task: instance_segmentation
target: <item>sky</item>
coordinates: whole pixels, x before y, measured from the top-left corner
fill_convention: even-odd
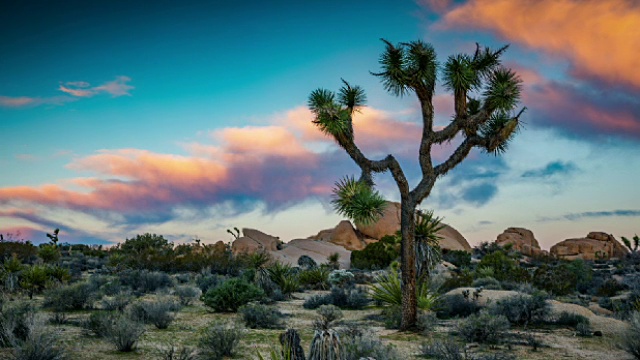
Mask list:
[[[419,104],[414,95],[399,98],[385,92],[375,75],[385,39],[397,43],[420,40],[433,44],[441,64],[452,54],[473,52],[477,43],[495,48],[509,43],[502,65],[516,70],[523,82],[524,127],[503,156],[476,151],[438,182],[420,208],[433,210],[473,244],[492,240],[507,227],[530,228],[543,247],[596,230],[627,237],[640,232],[640,56],[640,3],[632,0],[469,0],[179,1],[138,2],[115,0],[59,1],[0,1],[0,233],[38,243],[47,241],[45,233],[59,227],[61,242],[109,245],[146,232],[160,234],[175,242],[232,240],[226,229],[252,227],[287,240],[308,237],[341,221],[330,205],[333,184],[345,176],[359,176],[358,168],[336,144],[313,127],[306,103],[310,92],[319,87],[338,91],[342,78],[366,90],[368,104],[354,119],[356,142],[369,158],[382,158],[390,153],[398,158],[413,187],[418,183]],[[452,96],[440,85],[435,95],[436,125],[447,125],[453,113]],[[377,188],[390,200],[399,200],[398,190],[388,173],[376,176]],[[434,160],[443,162],[453,147],[434,148]]]

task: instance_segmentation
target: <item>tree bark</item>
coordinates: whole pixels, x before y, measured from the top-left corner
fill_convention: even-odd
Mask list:
[[[400,330],[405,331],[414,329],[417,321],[417,296],[416,292],[415,243],[415,218],[416,204],[403,197],[401,201],[401,231],[402,235],[401,250],[401,269],[402,291],[402,316]]]

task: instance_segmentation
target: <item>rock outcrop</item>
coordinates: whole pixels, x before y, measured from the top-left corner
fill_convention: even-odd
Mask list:
[[[264,233],[254,229],[242,229],[243,236],[233,241],[231,247],[234,254],[246,253],[251,254],[257,252],[263,251],[271,255],[273,259],[289,265],[298,266],[298,260],[302,255],[306,255],[310,257],[319,264],[327,262],[327,257],[335,253],[340,255],[339,262],[341,268],[349,268],[351,251],[340,245],[325,241],[310,239],[299,239],[293,240],[287,243],[283,243],[276,237]],[[344,225],[336,227],[344,228]]]
[[[400,204],[395,202],[387,202],[383,215],[377,222],[365,225],[361,224],[356,224],[358,231],[367,237],[375,239],[380,239],[386,235],[394,235],[400,228]],[[445,224],[445,228],[438,233],[442,238],[440,242],[441,249],[471,251],[472,249],[467,240],[456,230],[450,226]]]
[[[335,228],[320,231],[317,235],[309,237],[309,239],[317,240],[331,243],[342,246],[348,250],[362,250],[367,244],[363,236],[355,230],[350,221],[346,220],[342,220]]]
[[[244,228],[242,230],[243,236],[236,239],[232,244],[232,251],[234,254],[245,253],[254,253],[260,251],[277,251],[282,243],[279,238],[264,233],[254,229]]]
[[[496,242],[499,246],[504,246],[511,243],[513,250],[517,251],[526,256],[534,256],[542,254],[543,252],[538,242],[531,231],[527,229],[514,227],[510,227],[497,237]]]
[[[577,259],[590,260],[620,258],[624,257],[628,253],[628,249],[615,239],[612,235],[601,232],[591,232],[584,238],[568,239],[554,245],[550,250],[551,254],[560,258],[571,260]]]

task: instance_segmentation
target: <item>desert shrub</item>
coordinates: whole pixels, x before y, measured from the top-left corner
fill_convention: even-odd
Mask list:
[[[602,297],[598,299],[598,303],[602,308],[607,309],[613,311],[614,309],[613,301],[608,297]]]
[[[447,339],[442,341],[431,341],[422,343],[420,347],[420,353],[421,357],[439,360],[465,360],[469,359],[466,353],[456,342],[451,339]]]
[[[400,358],[400,356],[393,345],[386,345],[371,333],[369,332],[350,332],[342,335],[343,352],[344,360],[374,359],[379,360],[395,360]]]
[[[20,275],[20,287],[24,289],[27,293],[30,299],[32,299],[34,294],[42,292],[51,280],[47,271],[47,267],[40,265],[34,265],[24,269]]]
[[[399,329],[401,324],[402,316],[402,307],[397,305],[393,305],[391,306],[387,306],[383,309],[381,313],[384,323],[385,328],[390,329]]]
[[[469,252],[462,250],[449,250],[443,249],[442,252],[443,256],[443,260],[448,262],[454,265],[459,268],[462,267],[469,267],[471,264],[471,255]]]
[[[98,311],[100,312],[93,312],[85,319],[80,323],[81,327],[86,330],[85,331],[98,337],[107,337],[112,326],[116,318],[115,314],[111,312]]]
[[[167,346],[158,348],[157,352],[160,359],[163,360],[196,360],[197,358],[196,354],[194,350],[188,347],[184,346],[177,346],[173,344]]]
[[[315,295],[306,299],[304,303],[303,302],[303,307],[306,309],[316,309],[321,306],[324,305],[330,305],[332,304],[332,300],[330,296],[326,295]]]
[[[434,312],[422,312],[418,314],[416,326],[423,334],[427,335],[433,331],[438,323],[438,318]]]
[[[596,290],[596,295],[600,296],[613,297],[617,295],[619,291],[623,290],[624,288],[619,282],[612,278],[607,278],[609,279],[604,280]]]
[[[134,350],[139,339],[145,331],[144,325],[143,324],[130,319],[125,316],[120,316],[115,318],[111,325],[106,332],[106,337],[109,342],[114,345],[117,351],[124,352],[130,352]]]
[[[478,264],[478,268],[485,268],[493,270],[493,276],[497,279],[502,281],[510,279],[511,274],[517,266],[514,260],[510,257],[502,250],[498,250],[484,256]]]
[[[577,280],[576,273],[572,271],[568,264],[564,263],[554,266],[547,264],[540,267],[535,271],[533,279],[533,284],[538,288],[556,295],[566,295],[571,293],[576,290],[576,286]]]
[[[333,305],[321,305],[317,310],[317,317],[314,323],[314,328],[321,330],[326,330],[333,327],[337,321],[343,318],[343,314],[341,310],[337,307]]]
[[[338,287],[344,287],[355,284],[355,278],[354,274],[344,269],[339,270],[335,270],[331,271],[328,277],[328,281],[331,286]]]
[[[369,244],[362,250],[358,250],[352,251],[350,259],[352,268],[367,270],[372,270],[383,269],[387,267],[396,259],[400,256],[399,250],[400,248],[398,243],[396,237],[392,235],[384,236],[384,237],[377,242]]]
[[[475,288],[481,287],[488,290],[502,290],[502,287],[500,281],[492,277],[483,277],[485,278],[480,278],[473,281],[472,286],[473,287],[477,287]]]
[[[640,313],[636,311],[632,313],[629,320],[630,324],[629,328],[622,335],[621,343],[619,344],[620,348],[630,354],[636,359],[640,359]]]
[[[174,278],[178,284],[186,284],[192,281],[192,274],[188,273],[179,273],[174,275]]]
[[[5,261],[15,257],[18,261],[26,263],[33,263],[36,259],[38,248],[33,245],[30,241],[24,241],[16,238],[20,235],[12,234],[5,234],[4,241],[0,241],[0,261]]]
[[[212,308],[217,312],[237,312],[238,308],[252,301],[257,301],[264,297],[264,291],[247,281],[237,278],[233,278],[224,282],[223,284],[206,292],[202,299],[205,304],[206,305]]]
[[[184,306],[188,306],[201,295],[201,291],[197,288],[192,286],[185,285],[183,286],[178,286],[174,289],[173,294],[179,298],[180,304]]]
[[[442,284],[440,288],[442,292],[446,292],[458,288],[471,286],[473,279],[473,275],[468,269],[464,269],[460,271],[453,272],[451,277],[447,278]]]
[[[152,293],[160,289],[167,288],[173,286],[172,278],[167,274],[163,272],[143,270],[126,270],[119,273],[119,277],[121,285],[130,287],[134,292],[139,294]]]
[[[198,343],[198,348],[200,353],[204,358],[214,360],[220,360],[224,357],[233,357],[240,340],[244,337],[245,333],[243,329],[219,323],[214,323],[205,328],[201,334]]]
[[[14,349],[13,359],[18,360],[61,360],[67,358],[64,349],[57,344],[57,338],[56,334],[47,329],[42,322],[32,318],[27,327],[27,335],[25,339],[9,338]]]
[[[457,325],[457,329],[460,334],[466,341],[491,344],[497,344],[501,342],[506,332],[509,328],[509,321],[504,315],[493,315],[486,311],[482,311],[477,314],[474,314],[460,321]]]
[[[60,249],[56,245],[50,244],[42,244],[38,250],[38,256],[46,263],[51,263],[55,262],[59,260],[61,256]]]
[[[582,322],[577,324],[576,329],[576,333],[578,336],[585,337],[590,337],[592,334],[592,330],[589,322]]]
[[[440,298],[436,307],[436,313],[439,318],[446,319],[457,317],[467,317],[480,311],[480,307],[477,302],[470,299],[466,299],[462,294],[454,294],[452,295],[445,295]]]
[[[156,328],[161,329],[165,329],[175,320],[175,314],[171,312],[174,308],[174,303],[168,300],[156,300],[154,301],[148,301],[142,302],[142,308],[144,312],[144,319],[146,323],[153,324]]]
[[[225,277],[214,274],[202,274],[196,277],[196,284],[204,295],[209,289],[214,288],[223,283],[226,279]]]
[[[91,284],[87,282],[82,282],[80,283],[52,288],[46,291],[44,295],[44,301],[43,306],[50,308],[56,311],[79,310],[91,307],[95,297]]]
[[[133,299],[129,293],[120,292],[112,296],[106,296],[101,299],[101,303],[102,309],[110,311],[116,310],[122,312],[130,304]]]
[[[253,329],[279,329],[284,327],[283,321],[284,315],[276,308],[260,304],[249,304],[241,307],[239,310],[246,327]]]
[[[307,270],[312,269],[318,267],[318,265],[316,261],[307,255],[302,255],[298,260],[298,265],[302,268]]]
[[[578,324],[583,323],[590,323],[589,319],[582,315],[574,313],[563,311],[558,316],[558,318],[553,321],[554,324],[576,328]]]
[[[329,289],[329,270],[323,267],[315,267],[303,271],[298,274],[298,278],[300,285],[304,287],[309,289],[320,290],[325,290]]]
[[[491,308],[492,314],[505,316],[511,324],[523,325],[543,322],[549,317],[550,311],[550,307],[546,300],[546,295],[542,293],[537,293],[531,296],[525,295],[518,295],[498,300]]]
[[[303,307],[307,309],[315,309],[323,305],[334,305],[344,309],[349,309],[356,310],[361,309],[368,305],[371,301],[365,288],[351,285],[346,287],[340,287],[334,286],[329,294],[312,296],[304,302]]]
[[[35,308],[29,303],[24,302],[10,305],[2,304],[0,315],[0,346],[5,347],[12,346],[12,341],[25,341],[29,334],[29,327],[32,323],[36,312]]]

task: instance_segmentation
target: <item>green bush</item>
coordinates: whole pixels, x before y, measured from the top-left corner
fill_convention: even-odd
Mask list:
[[[345,360],[373,359],[380,360],[395,360],[401,358],[396,349],[393,345],[386,345],[371,333],[369,332],[351,332],[342,335],[343,352]]]
[[[358,250],[352,251],[350,259],[352,268],[367,270],[372,270],[383,269],[387,267],[396,259],[400,256],[399,250],[400,248],[395,236],[391,235],[388,235],[383,237],[380,241],[369,244],[362,250]]]
[[[5,347],[13,346],[11,342],[15,340],[20,341],[26,341],[29,334],[29,327],[32,323],[36,312],[35,308],[29,303],[24,302],[10,305],[4,304],[0,304],[0,346]]]
[[[544,322],[550,316],[550,307],[546,300],[546,294],[537,293],[533,295],[518,295],[498,300],[491,308],[492,315],[503,315],[513,324],[521,325]]]
[[[95,299],[95,294],[91,285],[87,282],[82,282],[71,285],[63,286],[50,289],[45,292],[43,306],[53,309],[55,311],[81,310],[83,309],[92,307],[92,303]]]
[[[459,268],[464,267],[469,267],[471,264],[471,255],[469,252],[462,250],[450,250],[442,249],[443,256],[443,260],[448,262],[454,265]]]
[[[576,290],[577,279],[576,274],[567,263],[563,263],[555,266],[547,264],[541,266],[535,271],[533,279],[533,284],[538,288],[556,295],[568,295]]]
[[[284,315],[276,308],[260,304],[249,304],[241,307],[239,310],[246,327],[253,329],[279,329],[284,327],[283,319]]]
[[[82,328],[86,330],[90,334],[103,338],[108,336],[116,317],[112,312],[106,312],[101,311],[97,312],[93,312],[85,319],[80,324]]]
[[[628,330],[624,332],[622,336],[622,340],[620,346],[623,350],[630,354],[636,359],[640,359],[640,312],[633,312],[630,317],[630,325]]]
[[[486,311],[481,311],[480,313],[472,315],[458,322],[457,329],[460,334],[466,341],[490,344],[497,344],[502,341],[509,327],[509,321],[504,315],[493,315]]]
[[[224,357],[233,357],[240,341],[245,336],[245,331],[242,329],[219,323],[215,323],[203,329],[198,342],[198,348],[201,354],[205,359],[220,360]]]
[[[139,305],[137,306],[132,306],[131,317],[135,320],[154,325],[157,329],[165,329],[175,320],[175,315],[173,312],[175,305],[172,300],[162,299],[158,299],[156,300],[139,302],[131,305]]]
[[[478,288],[482,288],[488,290],[502,290],[502,287],[500,281],[492,277],[482,277],[484,278],[479,278],[473,281],[472,286],[473,287]]]
[[[256,301],[261,299],[265,296],[263,291],[254,285],[242,279],[236,278],[232,278],[221,285],[206,292],[202,299],[206,306],[213,308],[217,312],[236,312],[242,306],[252,301]]]
[[[470,299],[466,299],[462,294],[454,294],[452,295],[445,295],[440,298],[436,307],[436,313],[439,318],[446,319],[458,317],[467,317],[480,311],[480,307],[477,302]]]
[[[564,311],[559,314],[558,318],[553,321],[554,324],[576,328],[578,324],[583,323],[590,323],[589,319],[582,315]]]
[[[121,285],[130,287],[134,292],[138,294],[153,293],[160,289],[171,287],[173,286],[173,280],[167,273],[155,271],[141,270],[125,270],[118,274]]]
[[[351,286],[342,287],[334,286],[329,294],[312,296],[303,303],[303,307],[307,309],[315,309],[323,305],[333,305],[345,309],[349,309],[356,310],[361,309],[368,305],[371,301],[365,288],[351,285]]]
[[[278,262],[276,262],[266,269],[270,279],[274,284],[276,284],[281,291],[285,296],[290,296],[290,294],[299,290],[300,284],[297,275],[297,271],[291,266],[287,264],[283,264]]]

